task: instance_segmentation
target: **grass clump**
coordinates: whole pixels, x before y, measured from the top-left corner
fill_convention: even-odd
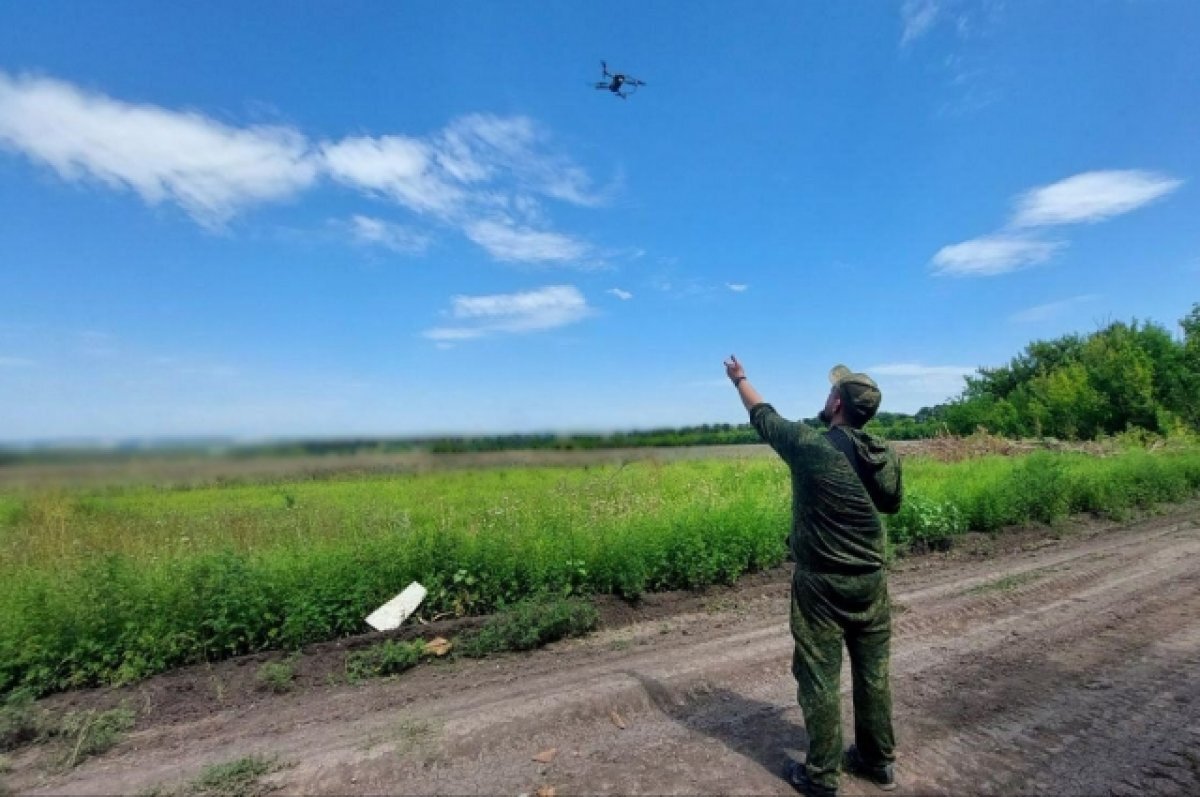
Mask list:
[[[290,692],[294,688],[295,668],[293,661],[289,660],[267,662],[260,666],[256,673],[256,681],[259,688],[278,694]]]
[[[495,615],[477,632],[468,636],[459,643],[460,652],[471,657],[482,657],[495,652],[529,650],[564,638],[583,635],[595,629],[599,619],[598,612],[590,602],[577,598],[534,598],[519,602]]]
[[[65,716],[57,733],[61,736],[68,750],[64,763],[67,768],[72,768],[87,758],[104,753],[117,744],[127,731],[133,727],[135,720],[135,712],[123,707],[102,711],[91,710],[84,712],[74,712]]]
[[[205,769],[199,777],[189,783],[185,793],[189,797],[258,797],[273,790],[261,782],[261,778],[276,768],[274,760],[263,756],[248,756],[228,763],[213,765]]]
[[[363,679],[396,675],[409,669],[419,663],[425,644],[423,640],[415,640],[410,642],[388,640],[363,650],[350,653],[346,659],[346,672],[349,679],[354,681]]]
[[[0,751],[9,751],[42,738],[46,731],[46,721],[44,713],[35,704],[35,695],[31,689],[25,688],[15,690],[4,697],[0,705]]]

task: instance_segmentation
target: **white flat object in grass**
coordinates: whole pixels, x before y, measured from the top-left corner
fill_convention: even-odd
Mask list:
[[[426,596],[427,590],[420,584],[414,581],[400,593],[377,609],[366,618],[366,623],[378,631],[384,631],[393,630],[412,614]]]

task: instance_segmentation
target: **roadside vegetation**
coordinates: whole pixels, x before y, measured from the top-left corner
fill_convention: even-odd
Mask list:
[[[142,793],[141,797],[262,797],[274,791],[276,787],[263,781],[263,777],[283,767],[275,758],[256,755],[252,755],[224,763],[212,765],[206,768],[195,778],[186,782],[174,784],[162,784],[152,790]]]
[[[135,724],[135,712],[123,706],[107,710],[73,711],[54,716],[35,702],[33,690],[25,688],[11,690],[0,702],[0,753],[35,743],[51,743],[56,746],[55,765],[70,769],[90,757],[101,754],[114,747]]]
[[[250,756],[227,763],[210,766],[183,791],[187,797],[251,797],[268,793],[271,789],[261,784],[261,778],[279,767],[273,759],[261,756]]]
[[[267,650],[285,650],[364,631],[364,616],[413,580],[427,586],[423,617],[460,617],[505,612],[482,632],[462,641],[461,653],[524,649],[593,625],[576,597],[607,593],[634,599],[646,592],[730,583],[743,573],[779,565],[785,559],[790,507],[787,469],[775,458],[747,457],[558,467],[525,467],[377,474],[192,486],[16,487],[0,492],[0,691],[39,694],[88,685],[129,682],[176,666]],[[897,437],[908,422],[972,435],[934,438],[925,450],[951,456],[905,458],[905,504],[887,523],[893,553],[939,547],[968,530],[989,532],[1031,522],[1054,523],[1075,512],[1121,517],[1133,509],[1186,499],[1200,491],[1200,308],[1199,304],[1181,323],[1182,339],[1151,323],[1112,324],[1088,336],[1035,342],[1007,366],[971,376],[960,399],[916,417],[880,416],[875,429]],[[362,677],[400,671],[421,659],[421,649],[397,644],[347,664]],[[986,430],[1012,435],[1099,439],[1077,450],[1027,452]],[[287,660],[265,665],[259,673],[262,688],[282,692],[291,688],[293,673]],[[692,428],[696,440],[740,442],[741,426]],[[646,444],[680,444],[665,433],[639,433]],[[561,600],[552,611],[525,601]]]
[[[733,582],[740,574],[782,563],[790,512],[787,470],[773,458],[748,458],[594,467],[466,471],[187,489],[138,487],[20,493],[4,496],[0,530],[0,693],[24,686],[39,694],[86,685],[127,682],[180,665],[264,650],[293,650],[304,644],[362,632],[364,616],[414,579],[429,588],[424,617],[485,615],[535,596],[568,598],[606,592],[633,599],[645,592]],[[1119,517],[1131,509],[1186,498],[1200,489],[1200,447],[1182,442],[1159,443],[1153,451],[1134,440],[1102,454],[1042,452],[1010,457],[983,455],[949,463],[918,458],[906,459],[906,505],[888,524],[896,549],[946,539],[969,529],[987,531],[1031,521],[1054,522],[1074,512],[1096,512]],[[515,623],[508,647],[521,647],[523,629],[538,637],[532,614]],[[262,674],[265,689],[287,689],[286,665]],[[571,632],[588,624],[568,612],[554,621]],[[397,666],[391,660],[363,668]]]

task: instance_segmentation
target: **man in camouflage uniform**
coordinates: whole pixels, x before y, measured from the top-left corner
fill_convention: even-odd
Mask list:
[[[791,629],[794,640],[793,672],[809,738],[806,764],[789,761],[786,777],[797,790],[812,797],[836,795],[840,765],[886,789],[894,788],[894,746],[889,679],[890,613],[885,568],[885,534],[878,512],[897,512],[902,494],[900,464],[892,448],[861,428],[877,412],[882,396],[874,380],[839,365],[830,372],[831,389],[819,418],[830,428],[823,434],[803,424],[785,420],[753,389],[735,356],[724,364],[758,433],[786,462],[791,472],[793,521],[788,542],[796,564],[791,588]],[[843,642],[849,652],[853,684],[855,744],[843,754],[839,694]]]

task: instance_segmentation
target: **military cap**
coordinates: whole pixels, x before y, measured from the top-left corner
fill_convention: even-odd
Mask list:
[[[849,419],[852,423],[861,426],[874,417],[880,406],[882,395],[877,383],[866,374],[852,372],[847,366],[839,364],[832,369],[829,374],[830,383],[837,388]]]

